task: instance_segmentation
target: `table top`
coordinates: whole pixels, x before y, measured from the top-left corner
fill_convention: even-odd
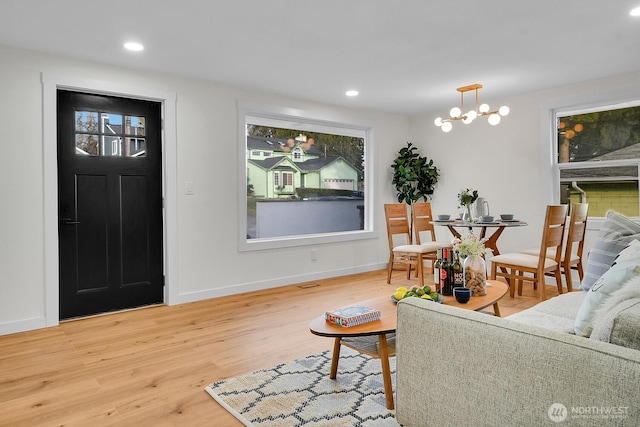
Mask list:
[[[313,319],[310,324],[310,331],[316,335],[328,337],[339,337],[360,336],[377,335],[395,332],[397,324],[397,312],[396,308],[397,304],[391,297],[392,290],[390,290],[390,295],[357,302],[349,305],[360,304],[381,310],[381,319],[352,327],[342,327],[325,321],[325,313]],[[479,311],[494,304],[507,293],[509,288],[504,282],[492,280],[487,280],[487,295],[481,296],[474,296],[465,304],[458,303],[453,296],[443,296],[443,304],[470,310]]]
[[[441,221],[435,220],[431,222],[431,224],[441,226],[466,227],[508,227],[523,226],[528,225],[526,221],[518,220],[508,221],[504,221],[497,219],[492,222],[488,223],[483,223],[475,221],[474,222],[459,220],[455,220]]]

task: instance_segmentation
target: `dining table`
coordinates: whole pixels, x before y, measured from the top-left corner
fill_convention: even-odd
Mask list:
[[[527,226],[526,221],[516,219],[512,220],[505,220],[497,219],[490,222],[470,221],[459,219],[454,220],[435,220],[430,223],[436,226],[446,226],[455,238],[462,238],[462,233],[457,229],[466,229],[472,232],[474,228],[480,228],[479,237],[481,239],[487,238],[484,243],[485,247],[491,250],[494,256],[500,254],[497,244],[499,238],[506,228]]]

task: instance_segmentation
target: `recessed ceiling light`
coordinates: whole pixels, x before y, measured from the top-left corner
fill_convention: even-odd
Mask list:
[[[128,42],[124,44],[124,46],[127,50],[134,51],[141,51],[145,48],[144,47],[142,44],[134,42]]]
[[[633,16],[640,16],[640,7],[637,7],[632,10],[631,9],[630,15]]]
[[[350,90],[346,91],[345,95],[350,97],[354,97],[358,95],[360,93],[356,90]]]

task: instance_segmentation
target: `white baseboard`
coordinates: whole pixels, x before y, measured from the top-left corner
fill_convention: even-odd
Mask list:
[[[193,302],[230,295],[241,293],[261,290],[300,283],[354,274],[383,269],[386,269],[387,264],[383,263],[329,271],[293,276],[285,277],[250,283],[238,284],[231,286],[214,288],[202,291],[179,294],[177,304]]]
[[[14,321],[6,323],[0,323],[0,335],[6,335],[38,329],[44,328],[47,326],[45,317],[40,317],[36,318],[28,319],[18,321]]]

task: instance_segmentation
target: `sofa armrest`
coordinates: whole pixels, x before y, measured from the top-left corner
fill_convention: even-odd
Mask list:
[[[629,425],[640,425],[640,405],[637,400],[637,391],[640,387],[640,351],[515,322],[472,311],[414,299],[409,299],[398,302],[396,393],[398,422],[407,426],[471,425],[484,426],[542,425],[550,421],[548,411],[555,402],[567,407],[570,422],[573,408],[614,408],[625,411],[623,423]]]

